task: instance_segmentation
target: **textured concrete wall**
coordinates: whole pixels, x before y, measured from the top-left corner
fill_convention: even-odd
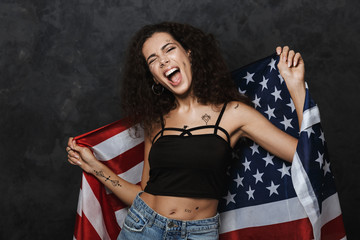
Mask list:
[[[187,1],[183,0],[158,0],[154,1],[138,0],[86,0],[62,1],[26,0],[20,1],[0,0],[0,103],[1,119],[0,148],[1,156],[0,181],[1,203],[0,239],[72,239],[81,171],[66,162],[66,153],[64,149],[68,137],[85,132],[120,118],[118,76],[128,40],[137,29],[146,24],[167,20],[190,23],[214,34],[219,41],[231,70],[272,53],[277,45],[287,44],[302,53],[306,63],[306,78],[313,96],[320,106],[323,124],[332,162],[331,166],[335,175],[349,239],[359,239],[359,217],[360,183],[356,175],[360,169],[359,124],[360,114],[359,99],[360,86],[359,73],[360,5],[358,0],[333,0],[323,1],[297,0],[290,1],[278,0],[243,0],[214,1],[208,0]]]

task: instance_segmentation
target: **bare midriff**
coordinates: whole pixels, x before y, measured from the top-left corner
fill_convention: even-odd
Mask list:
[[[217,211],[218,201],[217,199],[191,198],[182,197],[164,196],[154,195],[144,192],[143,192],[140,197],[148,206],[161,215],[168,218],[180,220],[198,220],[212,217],[216,215]]]

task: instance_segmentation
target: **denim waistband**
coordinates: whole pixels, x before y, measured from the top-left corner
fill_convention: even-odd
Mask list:
[[[179,220],[168,218],[159,214],[152,209],[142,200],[140,196],[142,192],[140,192],[136,197],[131,207],[142,214],[148,221],[148,225],[150,226],[153,224],[157,225],[158,227],[165,228],[169,231],[171,230],[184,232],[190,231],[199,231],[212,229],[219,228],[219,212],[213,217],[204,219],[196,220]]]

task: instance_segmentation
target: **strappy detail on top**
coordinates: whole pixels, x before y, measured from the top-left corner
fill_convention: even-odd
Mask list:
[[[219,115],[215,124],[216,125],[205,125],[194,127],[187,129],[183,128],[171,127],[165,127],[165,125],[162,117],[160,118],[161,122],[161,126],[162,128],[154,137],[152,141],[153,144],[160,138],[164,136],[179,136],[181,137],[186,136],[190,136],[207,135],[212,133],[191,134],[193,133],[190,132],[202,129],[210,128],[214,128],[214,130],[213,134],[218,135],[217,132],[219,130],[223,132],[226,136],[227,137],[227,141],[230,145],[230,136],[228,132],[223,128],[219,126],[221,120],[227,105],[227,103],[224,103],[224,104]],[[178,135],[174,134],[164,135],[164,131],[178,131],[182,132]]]

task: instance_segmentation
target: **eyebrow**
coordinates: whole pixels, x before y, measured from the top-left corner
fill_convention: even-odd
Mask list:
[[[161,50],[163,50],[169,45],[174,43],[170,42],[161,47]],[[155,56],[155,54],[152,54],[146,59],[147,63],[150,58]]]

